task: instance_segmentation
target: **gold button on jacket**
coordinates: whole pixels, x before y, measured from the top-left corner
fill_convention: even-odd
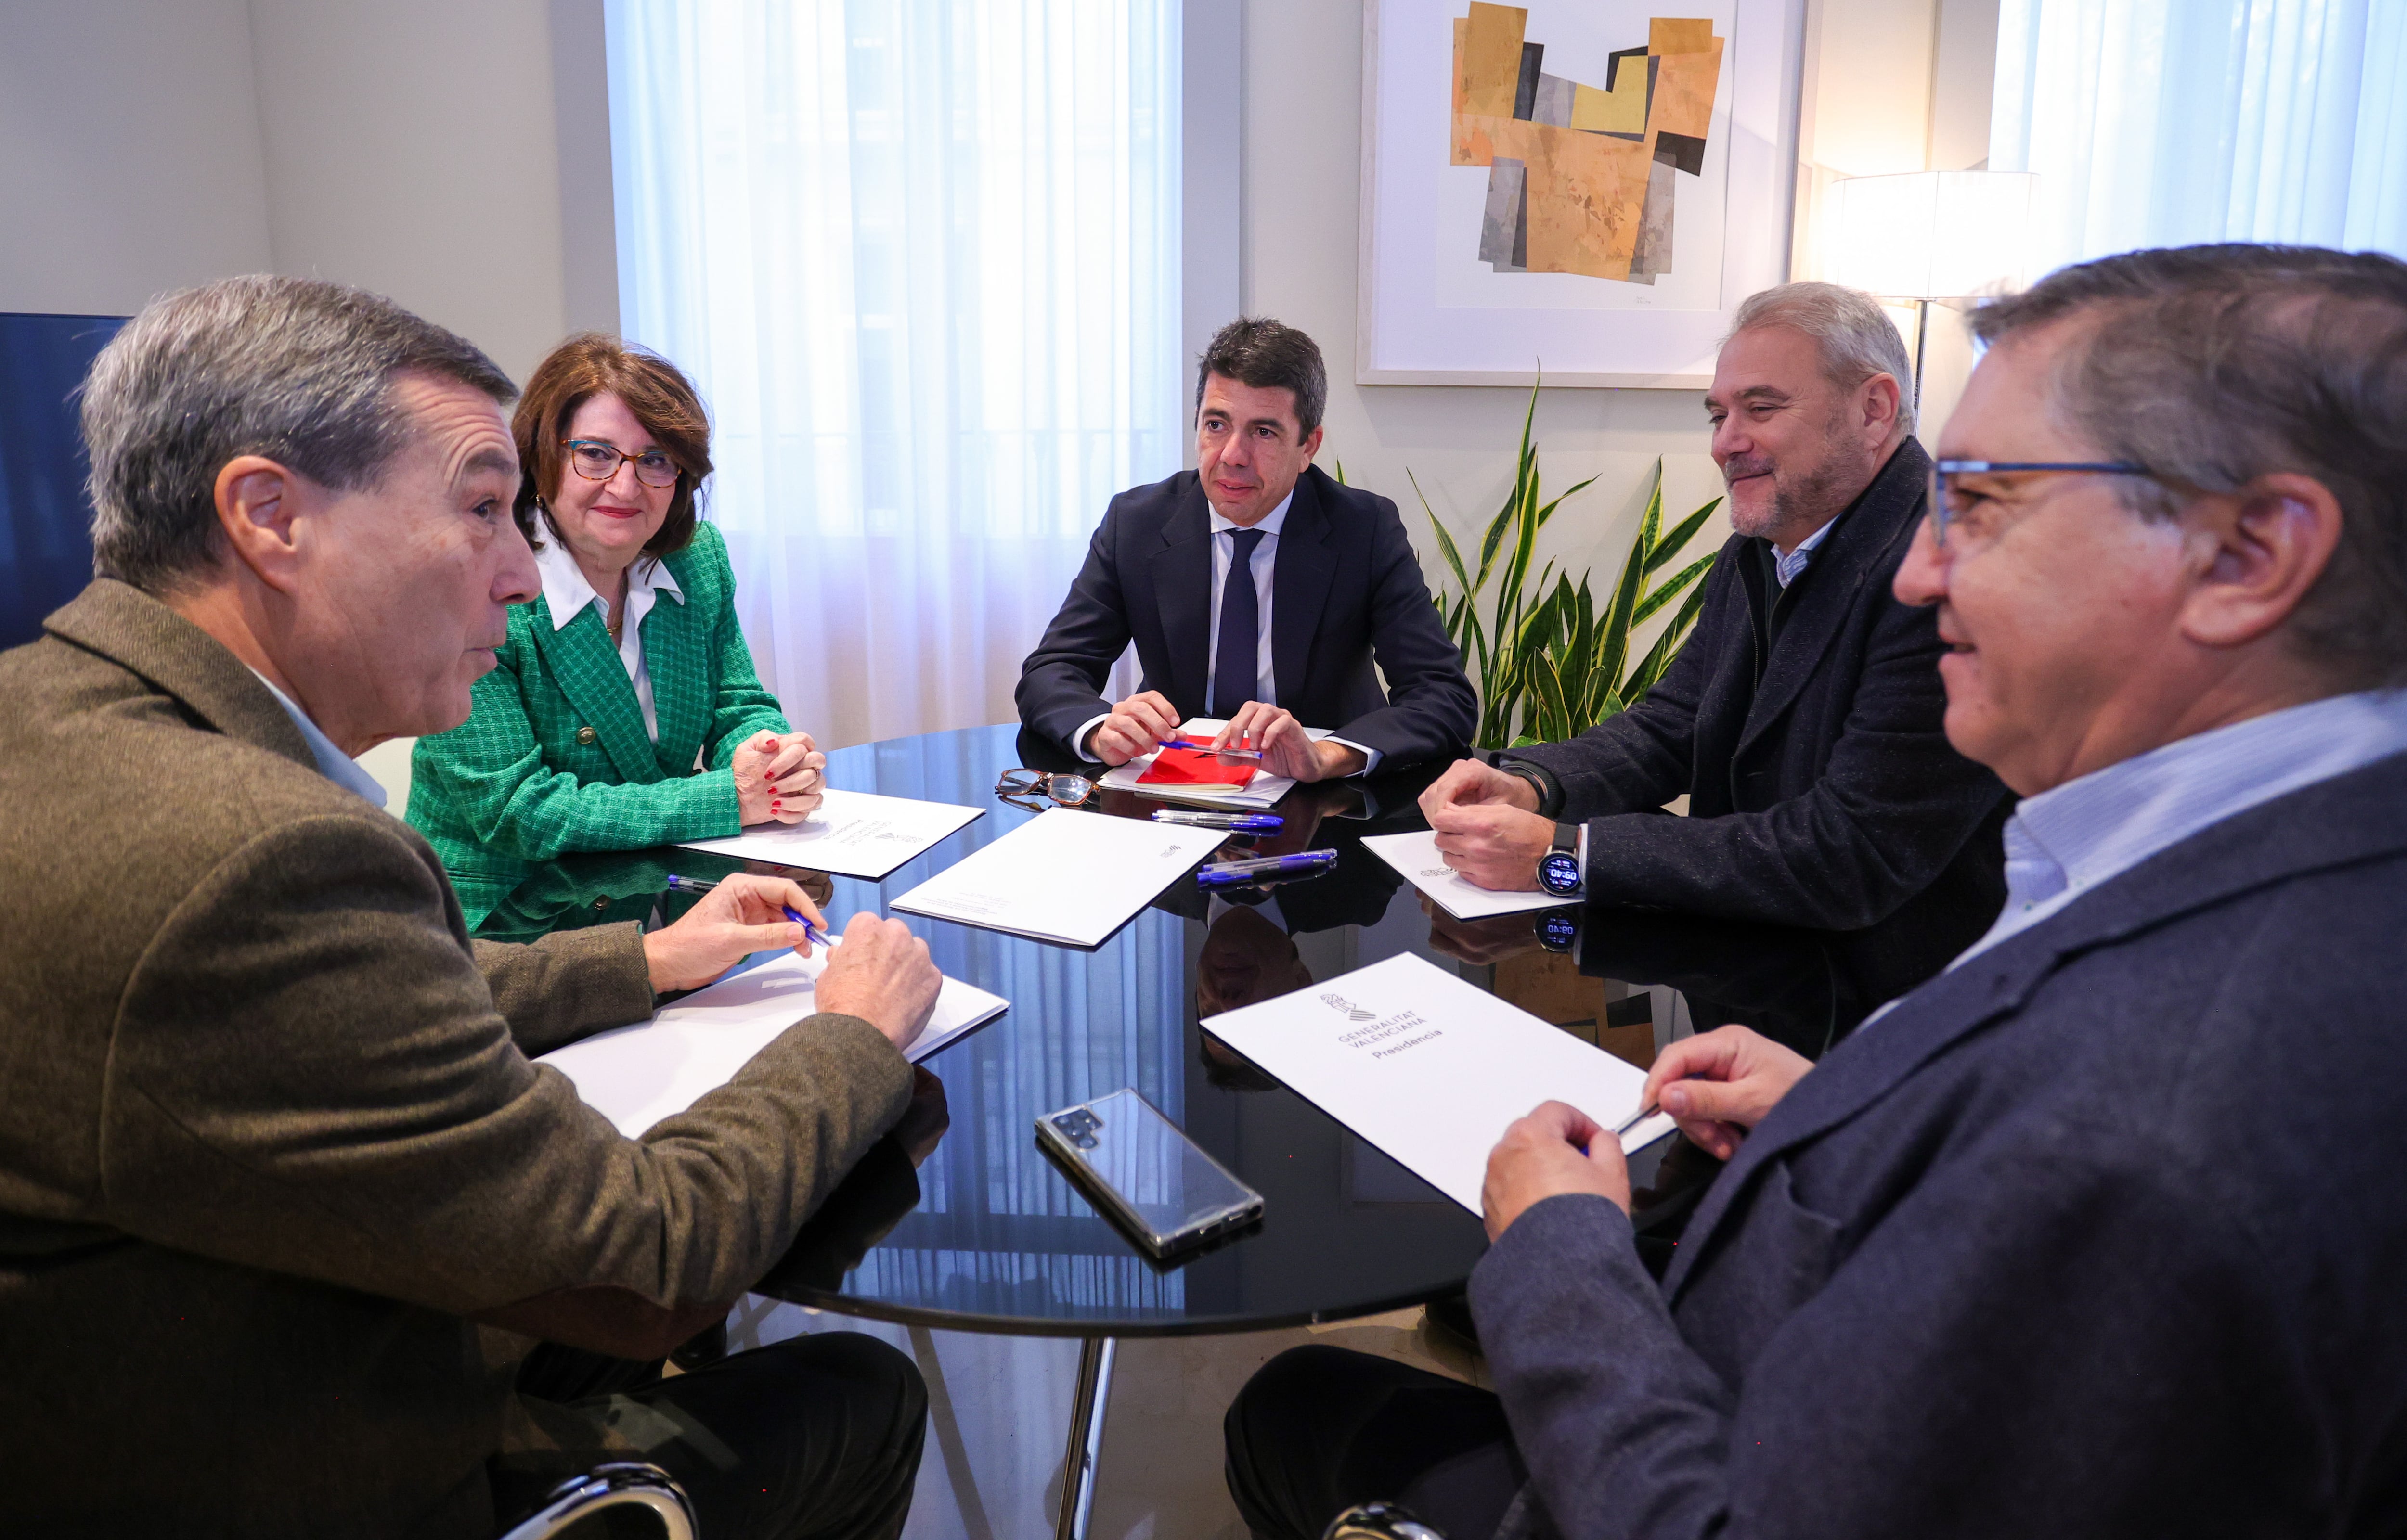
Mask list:
[[[575,738],[580,745],[590,746],[597,742],[598,735],[593,727],[586,726],[578,728]]]

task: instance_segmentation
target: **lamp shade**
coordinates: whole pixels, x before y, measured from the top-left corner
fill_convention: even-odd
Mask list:
[[[1964,298],[2010,290],[2023,283],[2033,176],[2025,172],[1929,172],[1843,178],[1830,185],[1828,264],[1833,281],[1886,298],[1924,301]]]

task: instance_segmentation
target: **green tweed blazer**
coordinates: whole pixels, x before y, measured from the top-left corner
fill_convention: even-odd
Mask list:
[[[637,698],[596,605],[556,630],[547,599],[512,607],[497,668],[475,685],[472,716],[452,731],[420,740],[414,752],[407,819],[434,846],[467,897],[565,853],[634,849],[742,831],[731,765],[735,749],[757,731],[790,732],[776,700],[761,685],[734,609],[734,583],[722,539],[712,526],[698,523],[691,544],[663,560],[685,600],[662,594],[643,620],[642,639],[660,734],[657,744],[648,735]]]
[[[0,1489],[0,1535],[241,1535],[246,1540],[482,1540],[497,1532],[487,1463],[496,1456],[551,1463],[559,1434],[510,1386],[518,1329],[576,1342],[571,1307],[669,1321],[723,1309],[786,1253],[805,1220],[905,1108],[913,1077],[904,1058],[865,1021],[829,1013],[805,1018],[691,1109],[629,1140],[534,1055],[653,1008],[638,927],[616,923],[515,947],[472,940],[434,853],[412,829],[327,779],[273,695],[230,651],[154,598],[104,578],[46,621],[44,637],[0,659],[0,1419],[12,1465]]]

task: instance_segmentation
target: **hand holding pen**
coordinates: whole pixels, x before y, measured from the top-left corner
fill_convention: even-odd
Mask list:
[[[1719,1159],[1730,1159],[1743,1138],[1813,1067],[1810,1060],[1742,1026],[1730,1025],[1674,1042],[1659,1054],[1647,1078],[1641,1104],[1648,1111],[1658,1105],[1674,1118],[1688,1139]]]
[[[642,937],[650,982],[655,992],[694,988],[710,982],[753,953],[791,948],[807,955],[808,945],[828,940],[822,915],[807,894],[792,880],[736,872],[715,883],[670,878],[671,890],[701,893],[701,900],[675,923]]]
[[[787,920],[803,926],[806,942],[823,947],[833,946],[841,938],[825,927],[820,911],[806,895],[799,895],[802,904],[810,911],[806,914],[789,902],[779,901],[777,907]],[[673,874],[665,880],[668,890],[696,894],[705,894],[719,890],[733,881],[733,876],[722,883],[691,879]],[[760,879],[764,882],[778,882],[783,880]],[[752,875],[738,873],[737,877]]]

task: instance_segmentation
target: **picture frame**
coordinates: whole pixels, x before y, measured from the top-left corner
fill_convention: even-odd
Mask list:
[[[1748,294],[1787,280],[1791,244],[1805,0],[1365,0],[1356,381],[1374,385],[1554,386],[1695,389],[1706,386],[1730,311]]]

